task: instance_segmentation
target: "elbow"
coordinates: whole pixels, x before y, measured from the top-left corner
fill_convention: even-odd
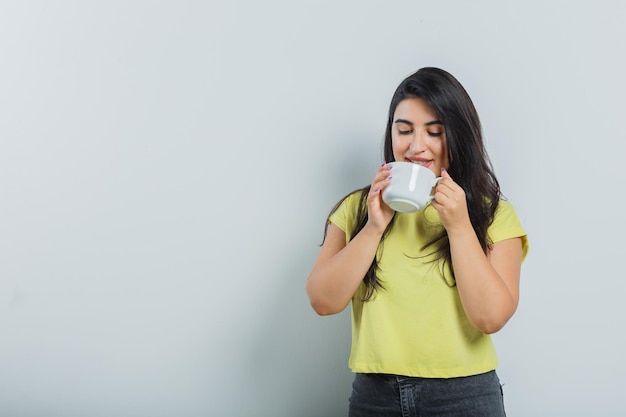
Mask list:
[[[506,318],[485,318],[478,320],[472,321],[472,325],[478,330],[485,334],[493,334],[499,331],[505,326],[508,321],[508,317]]]
[[[316,313],[320,316],[325,316],[337,314],[341,312],[345,309],[345,306],[341,307],[334,306],[326,302],[319,300],[315,300],[311,299],[310,302],[311,306]]]
[[[517,303],[510,303],[512,304],[498,306],[500,308],[480,312],[476,312],[476,314],[467,316],[473,326],[478,330],[485,334],[493,334],[498,332],[506,325],[517,309]]]
[[[481,323],[480,325],[476,326],[475,327],[483,333],[486,334],[492,334],[496,333],[503,328],[505,323],[498,323],[495,322],[491,323]]]
[[[350,299],[346,300],[342,300],[332,293],[316,284],[314,280],[308,279],[306,285],[306,292],[312,308],[318,315],[323,316],[337,314],[343,311],[349,303]]]
[[[344,310],[347,304],[341,305],[337,305],[336,303],[332,303],[330,299],[318,293],[308,281],[306,288],[306,291],[312,308],[318,315],[322,316],[326,316],[335,314],[339,313]]]

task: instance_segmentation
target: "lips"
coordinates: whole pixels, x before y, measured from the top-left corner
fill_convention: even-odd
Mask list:
[[[432,163],[432,160],[428,159],[418,158],[407,158],[407,162],[414,163],[425,167],[429,167]]]

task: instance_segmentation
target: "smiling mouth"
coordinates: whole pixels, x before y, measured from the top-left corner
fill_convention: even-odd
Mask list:
[[[431,161],[425,161],[411,160],[407,160],[407,162],[408,162],[422,166],[426,166],[430,165]]]

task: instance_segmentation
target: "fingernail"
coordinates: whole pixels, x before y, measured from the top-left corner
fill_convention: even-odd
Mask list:
[[[394,167],[392,165],[388,165],[390,166],[386,166],[388,167],[386,168],[388,171],[392,169]]]
[[[388,176],[385,180],[391,180],[393,177],[392,176]]]
[[[377,188],[373,190],[375,191],[373,192],[377,193],[379,190],[379,188]]]
[[[446,172],[446,170],[443,166],[441,169],[442,174],[444,172]]]

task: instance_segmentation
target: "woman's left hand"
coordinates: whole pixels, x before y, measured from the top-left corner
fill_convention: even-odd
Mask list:
[[[438,213],[443,225],[449,233],[456,228],[462,228],[471,227],[467,206],[465,192],[450,176],[446,170],[442,168],[441,179],[435,188],[434,198],[431,203]]]

